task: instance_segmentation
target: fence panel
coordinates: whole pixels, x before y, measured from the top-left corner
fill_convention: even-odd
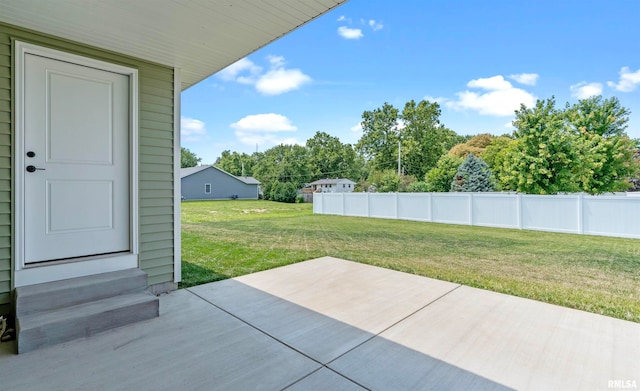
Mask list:
[[[587,234],[598,235],[626,237],[638,237],[640,232],[640,197],[630,197],[623,203],[620,202],[620,197],[585,197],[583,200],[583,233]]]
[[[383,218],[390,218],[394,219],[397,218],[397,214],[396,193],[376,193],[369,195],[369,206],[370,217]]]
[[[557,232],[580,233],[578,206],[579,195],[556,195],[552,196],[538,195],[523,195],[521,208],[522,212],[522,229],[539,230]]]
[[[469,195],[465,193],[432,193],[431,199],[432,205],[432,221],[441,223],[462,224],[470,224],[470,208]]]
[[[398,219],[425,221],[431,221],[431,197],[429,193],[399,193],[397,206],[398,208]]]
[[[338,193],[323,193],[321,198],[323,203],[323,214],[335,214],[342,215],[344,214],[343,199],[342,194]],[[318,193],[314,198],[319,198]]]
[[[511,194],[495,194],[487,193],[485,194],[473,194],[472,199],[472,207],[473,225],[508,228],[519,228],[519,212],[518,197]]]
[[[344,199],[345,215],[349,216],[368,217],[368,207],[369,209],[368,200],[368,193],[353,193],[345,197]]]
[[[578,194],[570,195],[522,195],[507,193],[316,193],[314,197],[313,213],[426,221],[508,228],[515,228],[548,231],[635,238],[640,238],[640,224],[637,219],[640,214],[640,196],[623,195],[607,196],[594,196]]]

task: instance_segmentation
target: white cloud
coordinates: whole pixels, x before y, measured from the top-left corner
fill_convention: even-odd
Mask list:
[[[450,99],[443,97],[435,97],[426,95],[423,99],[429,102],[434,103],[442,104],[448,101]]]
[[[363,128],[362,127],[362,122],[360,122],[350,128],[351,131],[354,132],[362,132]]]
[[[481,78],[470,81],[467,85],[470,88],[476,88],[487,90],[487,92],[480,93],[468,90],[457,93],[457,100],[453,101],[448,101],[444,104],[450,108],[457,110],[473,110],[483,115],[502,116],[506,116],[513,115],[515,110],[519,108],[521,103],[531,108],[535,104],[536,98],[534,95],[522,89],[514,87],[500,75],[487,78]]]
[[[206,126],[204,122],[199,120],[186,117],[181,117],[181,137],[182,141],[187,142],[191,142],[200,141],[208,136],[207,135]]]
[[[383,24],[372,19],[367,22],[373,31],[377,31],[383,29],[384,25]]]
[[[511,79],[521,84],[533,86],[537,83],[537,79],[539,78],[539,75],[534,73],[523,73],[521,74],[514,74],[507,76]]]
[[[304,84],[310,82],[312,79],[307,75],[303,73],[298,69],[291,69],[277,68],[269,71],[260,77],[255,86],[260,93],[267,95],[276,95],[298,89]]]
[[[266,57],[270,63],[272,68],[279,68],[283,67],[286,63],[285,58],[282,56],[278,56],[270,55]]]
[[[350,28],[345,26],[340,26],[337,30],[339,35],[346,39],[359,39],[363,37],[363,34],[361,29],[354,28]]]
[[[311,77],[305,74],[300,69],[285,69],[286,61],[284,57],[271,55],[266,57],[270,65],[270,69],[265,73],[263,73],[263,68],[253,63],[250,59],[244,58],[224,69],[218,73],[218,77],[226,81],[234,81],[243,84],[254,85],[257,91],[266,95],[276,95],[298,89],[304,84],[312,81]]]
[[[498,75],[493,77],[485,78],[481,78],[472,80],[466,84],[470,88],[479,88],[487,90],[503,90],[512,89],[512,84],[505,80],[503,76]]]
[[[236,136],[241,143],[252,146],[259,145],[264,147],[282,144],[301,144],[301,142],[294,137],[283,136],[282,132],[295,132],[297,129],[286,116],[269,112],[268,114],[261,114],[249,115],[230,125],[235,131]]]
[[[262,67],[256,65],[252,61],[245,57],[230,65],[217,73],[218,77],[225,81],[236,81],[245,84],[251,84],[256,81],[256,77],[262,72]]]
[[[297,127],[293,126],[290,120],[285,116],[273,113],[269,113],[267,114],[261,114],[249,115],[230,125],[233,128],[237,130],[250,131],[274,132],[291,131],[296,131]]]
[[[504,124],[504,128],[513,129],[513,122],[511,121],[509,122],[508,122]]]
[[[619,73],[620,77],[619,82],[617,83],[610,81],[607,83],[609,87],[613,88],[618,91],[623,92],[631,92],[635,90],[638,85],[640,85],[640,69],[634,72],[631,71],[630,68],[625,66],[626,67],[622,67]]]
[[[240,142],[246,145],[261,145],[264,147],[282,144],[302,144],[295,137],[283,136],[282,132],[294,132],[299,129],[293,125],[290,119],[281,114],[270,113],[266,114],[257,114],[249,115],[230,125],[235,130],[236,136]]]
[[[350,18],[345,17],[347,16],[342,15],[336,20],[339,22],[346,22],[351,23],[352,21],[352,19]]]
[[[594,82],[590,83],[584,81],[570,86],[571,95],[578,99],[584,99],[588,98],[592,96],[600,95],[602,94],[603,86],[601,83]]]

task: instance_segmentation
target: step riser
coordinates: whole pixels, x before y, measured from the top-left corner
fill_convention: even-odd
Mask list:
[[[159,302],[157,298],[150,295],[149,300],[142,302],[94,314],[87,315],[80,317],[72,317],[50,324],[31,328],[27,325],[20,325],[20,319],[17,320],[18,337],[17,341],[18,353],[24,353],[36,349],[90,336],[103,331],[159,316]]]
[[[67,284],[60,281],[46,284],[41,284],[37,287],[20,287],[15,289],[15,309],[17,318],[42,311],[48,311],[94,301],[118,295],[145,291],[147,287],[147,275],[137,269],[130,272],[109,273],[115,277],[109,278],[88,276],[78,279],[68,280]]]

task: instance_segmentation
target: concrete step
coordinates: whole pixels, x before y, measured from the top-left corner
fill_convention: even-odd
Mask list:
[[[147,274],[139,269],[124,270],[64,280],[21,287],[17,287],[14,292],[14,301],[16,308],[16,318],[42,311],[48,311],[103,299],[117,295],[144,291],[147,287]]]
[[[159,316],[159,301],[157,297],[147,292],[140,292],[111,297],[58,309],[20,316],[16,320],[18,353],[23,353],[36,349],[92,335],[106,330]]]

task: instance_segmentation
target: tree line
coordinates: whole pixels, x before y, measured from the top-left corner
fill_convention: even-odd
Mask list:
[[[303,145],[278,145],[265,151],[251,154],[223,151],[214,165],[234,175],[252,176],[262,182],[266,197],[280,198],[277,185],[288,193],[318,179],[331,178],[348,178],[358,183],[356,191],[426,191],[435,192],[458,191],[513,191],[530,194],[553,194],[565,192],[583,192],[594,194],[632,190],[640,174],[640,140],[630,138],[626,132],[630,111],[621,105],[618,99],[595,96],[558,109],[554,98],[538,100],[534,107],[521,106],[515,113],[514,132],[500,136],[485,134],[463,137],[440,122],[441,109],[437,102],[411,100],[400,110],[385,102],[381,107],[362,113],[362,136],[355,145],[342,143],[338,138],[319,131]],[[187,164],[196,165],[200,160],[193,154]],[[183,149],[183,167],[185,163],[185,153]]]

